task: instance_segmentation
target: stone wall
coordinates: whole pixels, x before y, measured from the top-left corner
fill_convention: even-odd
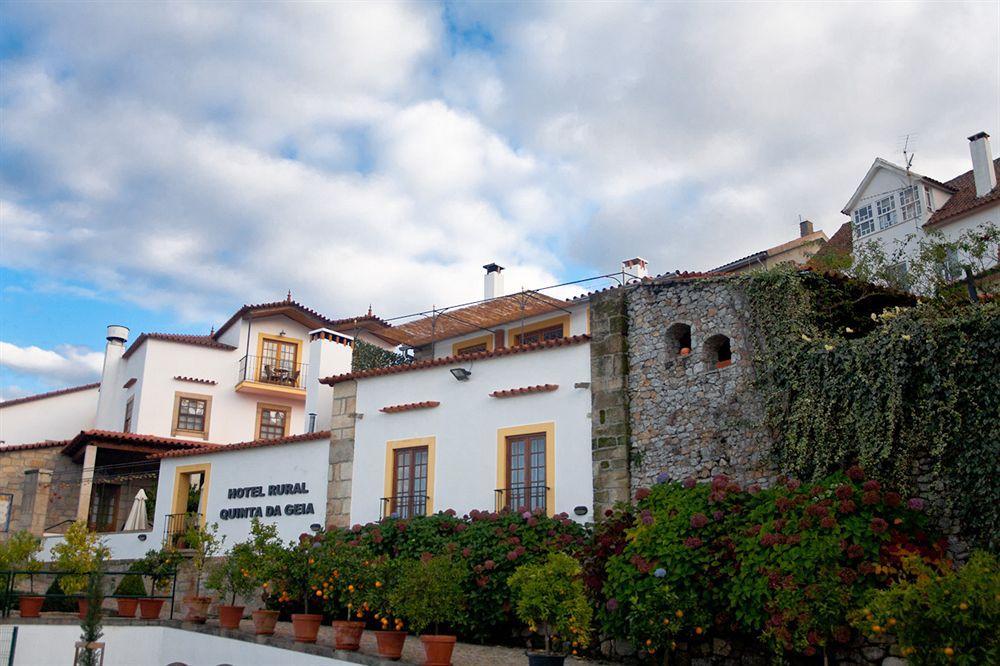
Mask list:
[[[7,534],[22,530],[33,531],[40,535],[43,529],[65,520],[76,520],[80,489],[81,467],[61,453],[62,445],[49,447],[13,450],[9,451],[0,449],[0,493],[12,494],[11,517]],[[35,496],[36,488],[41,491],[40,497]]]
[[[347,381],[333,385],[333,410],[331,422],[331,434],[326,515],[327,527],[348,527],[350,519],[351,498],[356,412],[357,381]]]

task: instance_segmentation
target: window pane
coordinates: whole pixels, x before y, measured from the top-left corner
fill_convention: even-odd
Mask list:
[[[272,409],[262,409],[261,413],[259,439],[274,439],[283,437],[285,434],[285,429],[287,418],[287,412],[284,410]]]
[[[422,515],[426,514],[428,459],[428,449],[423,446],[403,449],[397,449],[394,454],[394,474],[393,495],[389,500],[391,513],[400,518],[407,518],[417,515]]]
[[[180,398],[177,423],[177,429],[203,432],[206,406],[206,401],[197,399],[185,398]]]

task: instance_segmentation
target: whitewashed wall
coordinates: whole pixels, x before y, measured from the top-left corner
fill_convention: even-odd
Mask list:
[[[387,441],[428,436],[436,437],[435,480],[431,493],[434,511],[452,508],[461,514],[473,509],[493,509],[497,475],[497,429],[555,421],[555,511],[572,513],[575,506],[588,506],[588,514],[580,520],[592,520],[590,392],[588,388],[574,389],[574,383],[590,381],[589,343],[358,380],[357,411],[364,415],[356,424],[351,509],[351,521],[358,524],[379,519],[380,499],[385,496],[384,481]],[[490,397],[490,392],[541,384],[559,384],[558,391],[503,399]],[[378,411],[382,407],[423,401],[440,401],[438,408],[387,414]],[[466,382],[457,382],[449,371],[450,367],[471,367],[472,377]]]
[[[38,442],[51,439],[56,440],[70,439],[83,430],[92,428],[97,407],[98,388],[74,392],[31,401],[0,408],[0,439],[7,445]]]
[[[101,534],[101,542],[110,549],[113,559],[129,560],[142,558],[150,550],[158,550],[161,545],[163,533],[145,532],[129,532]],[[60,535],[44,537],[42,544],[43,548],[39,558],[42,562],[48,562],[54,559],[51,550],[53,546],[64,541],[64,537]],[[145,535],[145,539],[140,538]]]

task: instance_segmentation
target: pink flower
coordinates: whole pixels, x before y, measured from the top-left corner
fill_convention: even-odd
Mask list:
[[[686,489],[693,489],[696,485],[696,481],[693,477],[689,477],[682,482],[682,486]]]
[[[699,529],[707,525],[709,521],[707,517],[702,513],[696,513],[691,516],[690,521],[690,526],[695,529]]]
[[[847,485],[840,485],[835,489],[835,494],[838,499],[844,500],[849,499],[853,496],[854,490],[851,486]]]
[[[511,523],[508,528],[509,533],[513,533],[517,532],[518,528],[517,524]]]
[[[879,495],[877,491],[868,491],[863,493],[862,498],[862,503],[869,506],[877,504],[880,500]]]
[[[801,486],[801,482],[797,479],[790,479],[786,484],[789,490],[796,490]]]
[[[886,492],[884,495],[884,500],[887,506],[895,508],[901,504],[901,497],[899,493],[893,492]]]
[[[635,498],[637,501],[641,501],[647,498],[652,492],[647,488],[643,487],[638,489],[635,494]]]
[[[925,508],[925,503],[923,499],[917,498],[910,498],[907,503],[908,508],[915,511],[921,511]]]
[[[645,510],[641,513],[640,518],[641,522],[645,525],[653,525],[654,519],[649,510]]]
[[[860,466],[855,465],[851,467],[847,470],[847,476],[854,481],[859,481],[863,480],[865,476],[864,472]]]
[[[491,570],[495,567],[495,563],[494,561],[490,559],[491,560],[486,560],[483,564],[484,568],[487,570]]]
[[[607,600],[605,605],[607,609],[611,611],[615,611],[618,607],[618,603],[617,599],[612,597]]]
[[[858,544],[854,544],[847,547],[847,556],[852,559],[859,559],[864,555],[864,551],[862,546]]]
[[[848,499],[840,502],[838,509],[841,513],[851,513],[855,511],[857,507],[853,500]]]
[[[721,520],[724,516],[723,512],[719,510],[715,510],[712,515],[713,519],[717,521]]]
[[[470,557],[472,553],[472,552],[471,548],[467,547],[466,547],[462,549],[462,556],[466,558]]]
[[[506,556],[509,561],[513,561],[517,559],[518,556],[516,551],[513,550],[508,552]]]
[[[826,529],[831,529],[835,527],[837,523],[833,517],[827,516],[820,521],[820,526]]]
[[[685,547],[690,548],[697,548],[703,545],[703,541],[697,537],[689,537],[683,541]]]
[[[880,483],[876,480],[867,480],[862,486],[863,491],[877,491],[881,489]]]
[[[870,527],[873,532],[877,534],[885,532],[888,528],[888,523],[884,519],[876,517],[871,520]]]

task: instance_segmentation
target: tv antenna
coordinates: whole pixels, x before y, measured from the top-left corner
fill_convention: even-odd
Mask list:
[[[904,139],[903,154],[906,172],[909,173],[914,158],[914,154],[912,152],[908,152],[908,147],[912,134],[907,134]]]

